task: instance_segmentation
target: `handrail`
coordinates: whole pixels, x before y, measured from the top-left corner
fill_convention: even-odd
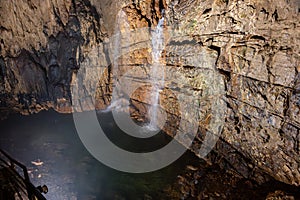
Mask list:
[[[28,198],[31,200],[34,195],[37,199],[38,200],[46,200],[46,199],[41,193],[30,181],[30,180],[26,166],[22,164],[21,163],[14,159],[3,150],[1,148],[0,151],[10,162],[10,167],[14,167],[14,165],[16,165],[20,167],[23,171],[24,175],[24,183],[25,183],[28,195]],[[18,174],[20,176],[18,172],[14,170],[14,172]],[[5,164],[9,164],[7,163],[5,162]],[[21,178],[23,177],[18,177]]]

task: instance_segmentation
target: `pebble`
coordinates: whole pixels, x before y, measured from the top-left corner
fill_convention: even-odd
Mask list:
[[[31,161],[32,164],[36,166],[40,166],[44,164],[43,162],[38,159],[37,161]]]
[[[194,171],[198,170],[198,168],[190,165],[187,165],[186,168],[190,170]]]

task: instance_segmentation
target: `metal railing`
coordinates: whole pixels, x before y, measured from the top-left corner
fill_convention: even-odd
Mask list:
[[[5,171],[6,177],[1,177],[5,179],[6,178],[11,179],[13,183],[10,183],[12,188],[12,186],[17,188],[12,189],[12,190],[18,197],[18,199],[24,199],[24,196],[27,196],[29,200],[46,200],[46,198],[40,193],[44,191],[42,191],[33,185],[30,180],[26,166],[14,159],[4,151],[0,148],[0,170]],[[21,170],[23,174],[22,175],[17,171],[19,171]],[[19,167],[20,170],[19,170],[15,167]],[[42,186],[45,187],[47,186]],[[43,187],[38,187],[41,188]],[[46,190],[45,193],[47,192]]]

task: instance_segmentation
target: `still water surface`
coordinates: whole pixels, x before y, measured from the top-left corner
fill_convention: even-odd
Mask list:
[[[131,174],[117,171],[109,168],[102,164],[91,156],[83,146],[76,132],[71,114],[59,114],[53,111],[45,111],[30,116],[12,115],[7,119],[0,122],[0,128],[1,132],[0,141],[0,147],[27,166],[31,177],[31,181],[36,185],[41,185],[46,184],[50,191],[45,195],[47,199],[52,200],[74,199],[84,200],[95,199],[99,200],[106,199],[164,199],[164,189],[170,184],[174,183],[178,174],[189,164],[199,162],[190,152],[186,152],[183,156],[174,163],[167,167],[158,171],[144,174]],[[150,141],[136,141],[126,137],[116,126],[109,113],[99,115],[101,123],[110,139],[120,146],[132,148],[131,150],[136,152],[156,149],[166,144],[170,139],[163,134],[159,134]]]

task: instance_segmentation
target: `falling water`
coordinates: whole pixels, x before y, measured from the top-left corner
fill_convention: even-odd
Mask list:
[[[161,90],[164,84],[164,69],[161,64],[160,60],[162,51],[163,51],[164,45],[164,38],[163,31],[164,17],[162,17],[159,21],[157,26],[155,30],[152,34],[152,56],[153,64],[151,70],[151,80],[153,87],[151,94],[151,107],[149,113],[150,119],[149,128],[153,130],[158,130],[158,115],[159,97],[159,93]]]
[[[126,53],[126,48],[128,48],[129,44],[130,31],[130,27],[129,22],[128,22],[126,13],[122,10],[117,14],[116,24],[114,29],[115,35],[114,33],[113,44],[113,62],[114,66],[113,71],[114,75],[114,79],[118,80],[120,76],[119,63],[122,64],[122,60],[118,59]]]
[[[150,120],[148,127],[151,130],[159,130],[158,123],[159,95],[160,92],[163,87],[164,83],[164,69],[162,66],[160,61],[162,52],[164,47],[164,37],[163,33],[164,17],[159,20],[157,27],[152,33],[152,59],[153,63],[151,69],[150,76],[152,85],[151,98],[150,96],[151,103],[151,107],[148,113]],[[127,20],[127,16],[125,12],[121,10],[117,16],[115,30],[115,36],[113,39],[113,77],[114,85],[117,84],[121,75],[120,71],[120,65],[122,65],[122,59],[119,59],[121,55],[124,59],[124,55],[128,52],[130,35],[130,26]],[[121,88],[114,87],[114,91],[111,103],[106,110],[102,112],[109,112],[113,110],[119,110],[126,106],[124,103],[125,101],[122,100],[122,91],[117,91]]]
[[[113,52],[112,51],[113,57],[113,77],[114,85],[116,86],[119,80],[121,75],[120,71],[121,71],[119,66],[123,64],[122,59],[123,61],[124,57],[128,51],[129,46],[130,42],[129,43],[130,35],[130,25],[127,19],[127,17],[126,13],[122,10],[118,13],[116,20],[116,23],[114,29],[114,34],[112,46]],[[125,106],[125,105],[121,104],[125,101],[122,100],[122,92],[119,87],[114,87],[114,90],[116,90],[113,94],[110,106],[109,106],[102,112],[109,112],[113,110],[118,110]]]

